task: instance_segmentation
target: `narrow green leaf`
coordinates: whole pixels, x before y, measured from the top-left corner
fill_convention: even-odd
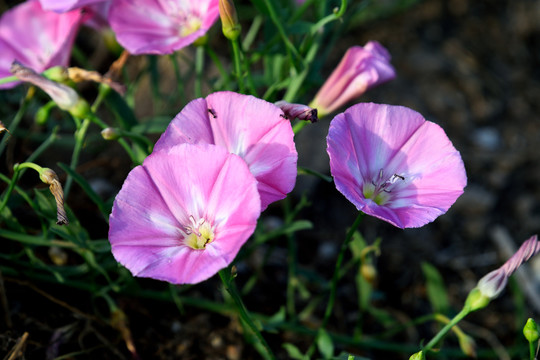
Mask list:
[[[332,340],[328,333],[323,329],[320,329],[320,333],[317,340],[317,346],[319,351],[323,356],[324,359],[330,359],[333,357],[334,349],[334,345]]]
[[[436,312],[444,314],[448,314],[450,308],[447,291],[442,277],[438,270],[433,266],[428,263],[424,262],[421,264],[423,273],[426,278],[426,285],[428,298],[433,308],[434,312]]]

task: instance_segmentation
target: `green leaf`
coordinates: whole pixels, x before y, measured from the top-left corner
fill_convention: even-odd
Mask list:
[[[309,360],[307,356],[302,354],[300,350],[294,345],[290,343],[284,343],[282,346],[287,352],[289,356],[291,359],[302,360]]]
[[[302,230],[312,229],[313,225],[310,221],[304,220],[299,220],[289,224],[285,224],[279,228],[273,231],[263,233],[256,236],[256,245],[259,245],[268,241],[273,238],[279,237],[280,236],[290,234]]]
[[[317,339],[317,346],[324,359],[330,359],[333,357],[334,349],[334,345],[332,339],[324,329],[320,329],[319,331],[319,335]]]
[[[421,264],[423,273],[426,278],[426,285],[428,298],[433,308],[434,312],[436,312],[444,314],[448,314],[450,307],[447,293],[445,285],[442,277],[437,269],[429,263],[424,262]]]
[[[104,99],[107,106],[113,113],[118,123],[122,128],[126,130],[130,130],[134,126],[138,124],[137,118],[132,110],[121,95],[114,91],[109,88],[106,92]]]

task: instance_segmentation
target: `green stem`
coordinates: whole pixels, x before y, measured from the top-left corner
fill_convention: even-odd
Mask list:
[[[297,268],[297,250],[296,241],[293,233],[288,233],[287,238],[288,256],[287,254],[288,270],[288,278],[286,294],[286,305],[287,313],[290,319],[294,320],[296,319],[295,298],[295,294],[296,284],[298,280],[296,276]],[[290,205],[290,198],[288,197],[284,199],[284,204],[285,220],[291,223],[294,219],[294,213],[291,212]]]
[[[59,126],[55,126],[52,131],[50,135],[33,153],[27,158],[26,162],[32,162],[42,154],[57,138],[57,133],[59,129]]]
[[[282,25],[283,20],[278,17],[272,4],[272,0],[263,0],[269,12],[270,17],[283,41],[286,46],[287,51],[292,64],[294,65],[294,60],[296,59],[302,63],[302,58],[295,47],[288,38],[286,33]]]
[[[245,90],[241,65],[241,52],[238,40],[236,38],[235,40],[231,40],[231,45],[232,43],[234,61],[235,71],[237,77],[239,92],[243,94]]]
[[[40,166],[31,162],[26,162],[19,164],[15,164],[13,168],[13,176],[5,193],[1,203],[0,204],[0,214],[6,205],[17,182],[20,175],[21,175],[25,168],[32,168],[40,174],[43,168]]]
[[[434,347],[452,328],[455,325],[471,312],[470,311],[469,307],[464,307],[450,322],[439,331],[436,335],[422,350],[426,353]]]
[[[76,171],[76,169],[84,142],[88,128],[91,122],[89,118],[85,118],[77,129],[74,136],[75,140],[75,144],[70,164],[70,168],[74,171]],[[71,187],[73,182],[73,177],[68,175],[64,189],[64,197],[67,198]]]
[[[364,213],[360,212],[359,213],[353,224],[349,230],[346,236],[345,240],[342,244],[335,266],[333,276],[331,282],[330,296],[325,312],[322,323],[320,327],[321,330],[325,329],[328,323],[333,310],[336,298],[337,289],[337,285],[340,276],[342,263],[350,242],[355,232],[363,219]],[[309,348],[307,353],[309,358],[313,355],[318,339],[322,332],[318,330],[315,340]]]
[[[196,76],[195,85],[195,90],[194,88],[196,98],[201,98],[202,96],[202,83],[204,63],[204,47],[202,46],[197,46],[196,48],[195,67]]]
[[[225,288],[229,293],[233,299],[235,303],[241,318],[250,329],[266,351],[266,355],[271,359],[276,359],[269,346],[253,321],[247,309],[244,304],[236,287],[232,279],[231,280],[230,270],[224,269],[219,271],[219,275],[222,281]]]
[[[181,73],[177,58],[175,54],[171,54],[170,59],[173,65],[173,69],[175,76],[175,77],[177,84],[178,98],[176,99],[180,101],[180,103],[184,103],[185,101],[185,97],[183,83],[184,83],[182,79]]]
[[[20,107],[19,108],[8,128],[11,134],[12,135],[5,135],[0,143],[0,155],[2,154],[5,147],[10,137],[14,135],[16,130],[26,111],[29,103],[29,99],[27,95],[23,100]]]
[[[0,85],[12,82],[16,82],[20,80],[15,76],[10,76],[8,77],[0,78]]]
[[[536,347],[533,341],[530,341],[529,344],[530,360],[535,360],[536,358]]]
[[[123,147],[130,157],[130,158],[134,164],[140,164],[142,161],[135,153],[131,147],[125,139],[121,138],[117,140],[119,144]],[[88,118],[102,129],[108,128],[109,126],[98,117],[95,114],[91,113],[93,114],[89,114]],[[148,139],[147,139],[143,141],[147,144],[151,144]]]

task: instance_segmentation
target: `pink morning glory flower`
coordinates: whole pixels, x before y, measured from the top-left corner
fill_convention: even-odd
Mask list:
[[[114,0],[111,5],[108,18],[111,27],[116,34],[119,43],[132,54],[170,54],[192,43],[197,39],[205,34],[210,27],[214,24],[219,15],[218,0],[187,1],[183,0]]]
[[[44,10],[53,11],[58,13],[62,13],[83,7],[89,5],[106,1],[104,0],[39,0]]]
[[[351,107],[334,118],[331,123],[327,140],[327,149],[330,159],[331,172],[338,190],[361,211],[386,221],[400,228],[420,227],[445,213],[462,193],[467,181],[463,162],[459,153],[454,147],[442,129],[434,123],[427,121],[418,113],[405,107],[367,103],[361,103]]]
[[[216,92],[206,97],[193,100],[174,118],[155,146],[155,150],[172,147],[179,143],[205,143],[214,144],[224,147],[230,152],[241,156],[247,163],[252,173],[257,180],[263,210],[272,202],[285,198],[295,185],[297,170],[297,154],[293,138],[294,136],[290,122],[286,119],[282,110],[273,104],[252,96],[239,94],[232,92]]]
[[[387,50],[379,43],[375,41],[369,41],[364,47],[356,46],[349,48],[344,56],[338,66],[324,84],[316,95],[309,107],[318,108],[319,116],[321,117],[334,111],[349,101],[358,97],[370,88],[396,78],[395,70],[390,63],[391,56]]]
[[[117,261],[131,271],[133,275],[167,281],[176,284],[197,283],[207,279],[230,264],[242,246],[254,231],[260,212],[260,200],[257,192],[256,181],[242,159],[218,146],[205,144],[181,144],[170,149],[154,152],[146,158],[142,165],[132,169],[115,200],[110,220],[109,238],[112,252]]]
[[[41,72],[48,68],[59,65],[64,66],[68,64],[73,43],[83,16],[80,11],[76,11],[60,14],[43,10],[38,0],[32,0],[23,3],[5,12],[0,19],[0,77],[11,76],[10,69],[11,65],[15,60],[37,72]],[[16,83],[0,84],[0,88],[10,88],[18,84]]]

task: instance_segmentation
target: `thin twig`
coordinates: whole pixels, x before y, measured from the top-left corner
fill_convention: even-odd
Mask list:
[[[3,359],[7,360],[13,360],[20,356],[23,356],[23,348],[26,343],[27,339],[29,335],[28,332],[24,332],[22,336],[17,341],[17,342],[11,351],[7,356],[7,357]]]

